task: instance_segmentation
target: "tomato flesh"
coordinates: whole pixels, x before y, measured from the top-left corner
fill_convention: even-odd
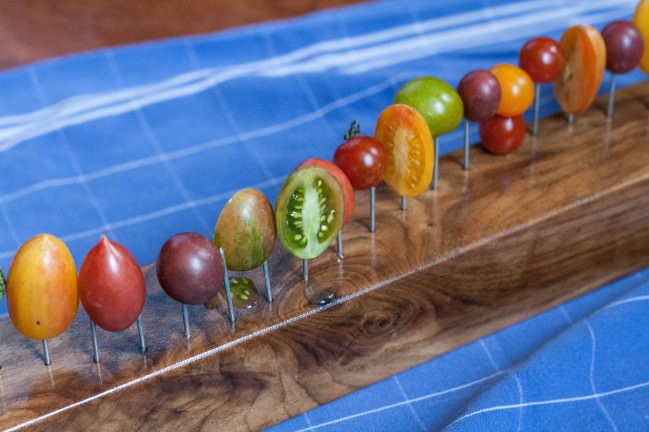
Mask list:
[[[425,120],[416,110],[405,104],[395,104],[386,108],[381,114],[377,122],[375,136],[384,145],[386,152],[386,166],[384,182],[400,196],[414,197],[424,192],[428,187],[432,178],[434,162],[434,152],[431,132]]]
[[[343,225],[347,224],[350,219],[351,219],[353,212],[355,200],[354,193],[354,188],[349,177],[346,174],[340,167],[333,163],[323,159],[315,158],[311,158],[300,164],[296,169],[299,169],[308,166],[317,166],[327,170],[336,178],[343,190],[345,203],[345,209],[343,221]]]
[[[288,178],[284,184],[277,199],[276,208],[277,229],[280,241],[289,252],[301,259],[311,259],[316,257],[326,250],[342,227],[344,212],[344,193],[339,183],[333,175],[323,168],[315,166],[308,166],[296,170]]]

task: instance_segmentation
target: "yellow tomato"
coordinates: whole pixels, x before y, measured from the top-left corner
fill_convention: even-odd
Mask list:
[[[7,283],[7,301],[10,318],[17,330],[27,337],[39,340],[50,339],[64,332],[74,320],[78,307],[77,275],[74,261],[67,247],[60,239],[48,234],[41,234],[27,241],[18,251],[10,267]]]
[[[490,70],[497,79],[501,88],[501,99],[497,110],[497,114],[504,117],[513,117],[521,115],[530,107],[534,99],[534,84],[527,72],[520,68],[509,64],[500,64],[492,67]]]
[[[633,18],[633,22],[641,31],[645,47],[643,55],[640,63],[640,67],[645,73],[649,74],[649,0],[641,0],[637,7]]]

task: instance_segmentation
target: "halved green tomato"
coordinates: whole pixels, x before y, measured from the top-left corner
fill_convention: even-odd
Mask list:
[[[312,259],[324,252],[341,229],[344,215],[344,193],[337,179],[325,169],[315,166],[308,166],[296,170],[288,177],[279,194],[275,208],[278,234],[281,242],[287,250],[297,257],[303,259]]]
[[[376,124],[375,137],[384,145],[387,155],[387,165],[384,179],[385,183],[399,195],[409,197],[414,197],[424,192],[428,187],[432,178],[434,163],[434,152],[431,132],[425,120],[416,110],[405,104],[395,104],[386,108],[381,114]]]

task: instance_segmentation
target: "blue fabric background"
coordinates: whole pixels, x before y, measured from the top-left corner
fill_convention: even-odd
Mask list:
[[[396,1],[377,2],[317,14],[289,21],[254,26],[221,33],[99,51],[26,66],[0,74],[0,234],[0,264],[6,271],[18,246],[37,233],[51,232],[67,242],[78,264],[103,233],[128,247],[142,265],[153,261],[163,241],[178,231],[194,231],[209,235],[225,201],[240,188],[252,186],[264,191],[273,202],[286,174],[307,157],[331,157],[351,119],[358,119],[367,131],[373,130],[377,116],[407,79],[432,74],[455,85],[467,71],[504,62],[516,63],[519,49],[528,38],[545,34],[557,38],[567,26],[584,22],[601,27],[613,19],[630,17],[636,0],[557,0],[516,2],[512,0]],[[597,292],[287,422],[272,430],[448,430],[647,430],[649,363],[647,310],[642,300],[611,306],[621,299],[646,300],[648,287],[643,272],[604,288]],[[442,153],[461,146],[461,130],[442,137]],[[558,111],[550,88],[543,86],[542,114]],[[639,71],[619,79],[620,86],[643,79]]]

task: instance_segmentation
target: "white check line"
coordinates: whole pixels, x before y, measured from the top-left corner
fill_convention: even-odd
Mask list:
[[[588,320],[584,319],[583,321],[587,328],[590,335],[592,349],[591,350],[591,360],[589,374],[589,378],[593,394],[597,394],[597,390],[594,377],[595,365],[596,351],[597,347],[596,338],[594,330]],[[619,431],[615,423],[607,409],[605,407],[600,397],[596,397],[596,402],[598,406],[611,426],[612,430],[616,432]]]

